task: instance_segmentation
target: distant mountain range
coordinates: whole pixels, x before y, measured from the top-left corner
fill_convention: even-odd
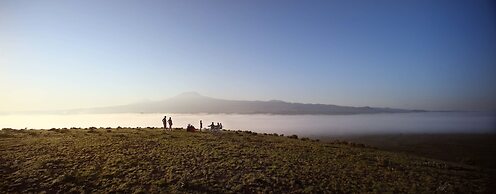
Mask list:
[[[188,92],[162,101],[144,102],[126,105],[86,109],[80,109],[67,111],[66,113],[203,113],[214,114],[218,113],[233,114],[281,114],[285,115],[308,114],[336,115],[353,114],[388,113],[422,112],[422,110],[410,110],[387,108],[361,107],[342,106],[323,104],[315,104],[293,103],[276,100],[266,101],[253,101],[231,100],[217,99],[203,96],[195,92]]]

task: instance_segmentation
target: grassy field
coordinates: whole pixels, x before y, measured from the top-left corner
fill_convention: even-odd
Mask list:
[[[482,169],[464,165],[460,165],[399,153],[384,151],[346,142],[320,142],[308,139],[286,137],[245,132],[225,131],[219,133],[174,131],[168,132],[157,129],[60,129],[56,130],[1,130],[0,135],[0,192],[7,193],[45,192],[50,193],[84,192],[167,193],[255,193],[259,192],[292,193],[362,193],[366,192],[419,193],[447,192],[464,193],[490,193],[495,191],[491,187],[493,175]]]
[[[431,158],[463,164],[477,166],[483,168],[488,168],[496,170],[496,134],[377,134],[375,135],[368,135],[340,137],[338,139],[361,143],[379,148],[383,150],[406,153]]]

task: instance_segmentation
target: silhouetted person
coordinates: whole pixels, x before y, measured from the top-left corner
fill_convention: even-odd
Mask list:
[[[200,120],[200,128],[199,128],[201,132],[202,126],[202,120]]]
[[[219,129],[223,129],[222,123],[219,124]]]
[[[170,129],[172,130],[173,128],[172,129],[173,123],[171,118],[170,116],[168,121]]]
[[[164,127],[164,129],[167,129],[167,119],[165,115],[164,118],[162,120]]]
[[[213,121],[210,126],[211,128],[211,130],[213,130],[215,126]]]

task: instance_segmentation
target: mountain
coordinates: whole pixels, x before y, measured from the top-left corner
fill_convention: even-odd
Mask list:
[[[330,115],[353,114],[382,113],[393,113],[418,112],[421,110],[410,110],[386,108],[360,107],[343,106],[323,104],[315,104],[293,103],[278,100],[264,101],[251,101],[231,100],[217,99],[203,96],[195,92],[188,92],[165,100],[144,102],[119,106],[74,110],[69,112],[90,113],[160,113],[164,112],[171,113],[206,113],[213,114],[217,113],[236,114],[281,114],[285,115],[304,114],[317,114]]]

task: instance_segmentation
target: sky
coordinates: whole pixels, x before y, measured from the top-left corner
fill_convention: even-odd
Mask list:
[[[305,1],[277,0],[243,1],[218,0],[202,1],[189,0],[139,1],[114,0],[58,1],[0,0],[0,112],[65,109],[118,105],[151,100],[160,100],[190,91],[195,91],[207,96],[225,99],[254,100],[280,100],[295,102],[434,110],[496,110],[496,5],[494,1],[474,0],[409,0],[369,1],[361,0]]]

